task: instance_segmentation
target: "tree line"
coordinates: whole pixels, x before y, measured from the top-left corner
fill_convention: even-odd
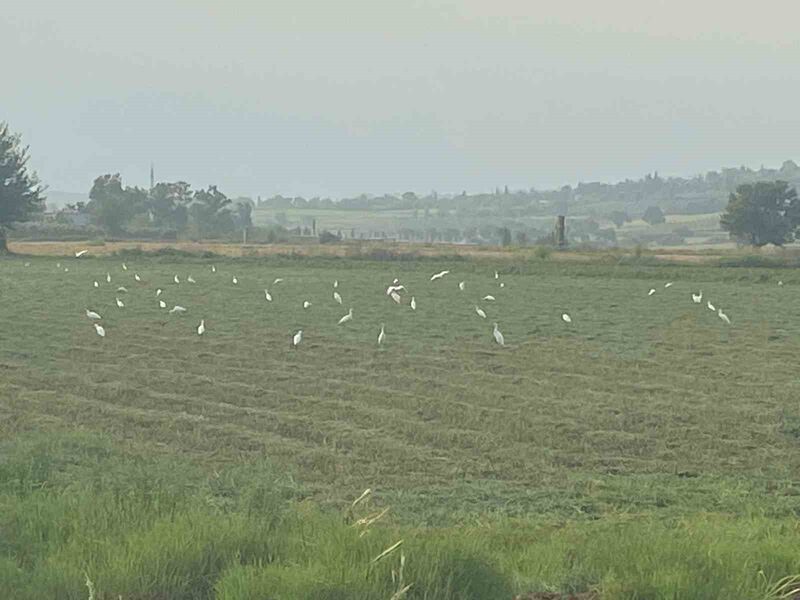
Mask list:
[[[169,228],[179,232],[192,231],[197,238],[215,237],[252,226],[253,202],[240,199],[234,202],[214,186],[194,191],[187,182],[159,183],[149,190],[136,187],[124,187],[120,174],[105,174],[95,179],[89,194],[89,201],[71,206],[70,210],[86,214],[108,234],[119,234],[133,226]],[[782,245],[800,239],[800,200],[795,187],[785,180],[740,182],[730,194],[719,224],[737,241],[757,246],[768,244]],[[22,145],[20,137],[10,131],[7,124],[0,122],[0,251],[6,251],[6,230],[21,222],[31,220],[44,210],[45,188],[28,166],[30,156],[28,147]],[[653,225],[663,221],[664,215],[658,206],[648,206],[643,212],[644,218]],[[513,236],[507,226],[495,231],[501,245],[510,245]],[[779,172],[795,176],[800,172],[796,164],[787,160]],[[618,210],[612,213],[612,221],[620,227],[628,217],[626,212]],[[418,208],[416,196],[409,191],[400,198]],[[657,175],[645,178],[646,185],[661,187],[661,180]],[[706,176],[705,180],[730,182],[724,170],[722,176]],[[446,210],[456,200],[443,198],[437,210]],[[466,204],[480,203],[479,198],[463,196],[458,197]],[[444,239],[456,234],[435,232],[436,236]],[[613,241],[613,229],[603,234]],[[756,172],[737,170],[748,177]],[[525,234],[517,238],[518,243],[524,241]],[[558,193],[573,193],[563,188]],[[509,190],[505,189],[503,195],[510,196]],[[336,241],[340,234],[327,241]]]

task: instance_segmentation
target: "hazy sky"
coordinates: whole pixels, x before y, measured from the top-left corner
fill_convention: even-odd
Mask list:
[[[52,190],[87,191],[96,174],[120,171],[126,184],[146,185],[151,160],[159,180],[187,180],[196,187],[216,184],[229,195],[345,195],[406,191],[477,192],[508,184],[511,188],[548,187],[581,181],[631,179],[655,170],[663,174],[690,175],[724,166],[778,166],[786,158],[800,159],[800,1],[732,2],[728,0],[489,0],[159,0],[29,0],[4,3],[0,13],[0,54],[3,64],[0,116],[31,145],[33,165]]]

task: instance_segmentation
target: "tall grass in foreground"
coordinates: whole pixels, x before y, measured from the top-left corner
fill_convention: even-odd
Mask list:
[[[416,529],[392,525],[384,509],[370,505],[370,494],[342,514],[321,510],[299,499],[300,491],[290,480],[263,463],[236,466],[210,475],[186,462],[123,453],[101,438],[81,435],[25,436],[0,448],[0,597],[11,599],[167,599],[273,600],[318,599],[509,599],[515,593],[535,591],[577,592],[597,589],[601,598],[762,599],[790,598],[796,582],[783,578],[800,572],[800,526],[796,521],[698,514],[675,522],[633,518],[554,524],[504,520],[481,526]]]

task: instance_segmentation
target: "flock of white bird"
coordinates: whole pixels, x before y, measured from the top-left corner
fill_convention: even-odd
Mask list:
[[[391,285],[387,286],[386,293],[397,305],[402,303],[401,292],[407,292],[406,288],[398,279],[394,279]],[[98,313],[87,308],[85,314],[93,323],[96,333],[101,337],[106,337],[106,330],[99,322],[103,317]],[[717,315],[721,320],[730,325],[731,321],[727,314],[707,300],[706,307]],[[495,321],[492,332],[493,338],[499,346],[505,346],[505,338]],[[334,279],[332,297],[337,304],[342,305],[344,301],[338,290],[339,281]],[[291,346],[295,348],[300,345],[303,339],[303,330],[299,329],[291,337]],[[338,326],[353,320],[354,313],[352,307],[337,321]],[[377,340],[378,347],[386,342],[385,324],[381,322]],[[450,270],[444,270],[431,275],[430,282],[440,280],[450,274]],[[167,305],[160,297],[164,291],[157,287],[155,294],[160,309],[166,309]],[[187,312],[187,308],[175,304],[168,312],[172,314],[181,314]],[[703,300],[703,293],[701,289],[697,294],[691,293],[692,301],[696,304],[701,304]],[[197,334],[201,336],[206,332],[205,320],[201,319],[196,329]],[[487,318],[486,312],[476,304],[474,308],[477,315],[483,319]],[[565,312],[560,315],[563,322],[569,324],[573,323],[571,315]],[[412,294],[408,305],[415,312],[417,308],[416,298]],[[117,309],[125,309],[125,304],[118,295],[115,299]],[[273,296],[266,287],[264,293],[266,302],[273,302]],[[302,304],[303,310],[312,307],[311,301],[304,300]],[[485,301],[495,301],[495,296],[488,294],[481,298]],[[87,254],[87,249],[74,253],[77,259]],[[466,289],[466,281],[459,281],[458,287],[461,292]],[[272,283],[273,287],[283,282],[284,278],[275,278]],[[108,285],[112,282],[111,274],[107,272],[104,279]],[[138,273],[134,273],[134,280],[138,283],[142,283],[142,278]],[[182,282],[176,273],[173,278],[174,284],[178,285]],[[187,283],[195,284],[196,280],[191,275],[186,278]],[[651,296],[656,295],[656,288],[651,288],[646,295]],[[238,285],[238,278],[234,275],[231,280],[232,285]],[[128,292],[124,286],[119,286],[116,292]],[[673,282],[667,282],[663,288],[667,289],[673,286]],[[99,289],[100,283],[95,279],[92,286]],[[128,271],[128,265],[122,262],[122,271]],[[495,270],[494,275],[495,281],[500,279],[499,273]],[[499,288],[505,288],[504,282],[498,281]],[[216,267],[212,265],[211,272],[216,274]],[[68,267],[64,267],[65,272],[69,271]],[[781,280],[777,285],[784,285]],[[62,268],[59,262],[56,267]]]

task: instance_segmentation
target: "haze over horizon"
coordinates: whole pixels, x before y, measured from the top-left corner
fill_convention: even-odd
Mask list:
[[[214,183],[228,195],[354,196],[360,193],[489,191],[498,186],[548,188],[581,181],[617,181],[651,172],[685,176],[734,165],[779,167],[784,160],[797,157],[800,40],[795,31],[800,8],[790,0],[768,0],[757,5],[733,6],[720,0],[655,2],[577,0],[539,8],[521,0],[500,0],[489,6],[477,0],[383,2],[302,0],[294,3],[196,0],[121,2],[112,10],[97,0],[69,3],[38,2],[16,3],[0,11],[0,53],[15,58],[5,65],[12,92],[3,94],[0,117],[31,146],[32,166],[52,191],[87,192],[97,174],[119,171],[128,185],[146,185],[152,161],[159,181],[186,180],[198,189]]]

